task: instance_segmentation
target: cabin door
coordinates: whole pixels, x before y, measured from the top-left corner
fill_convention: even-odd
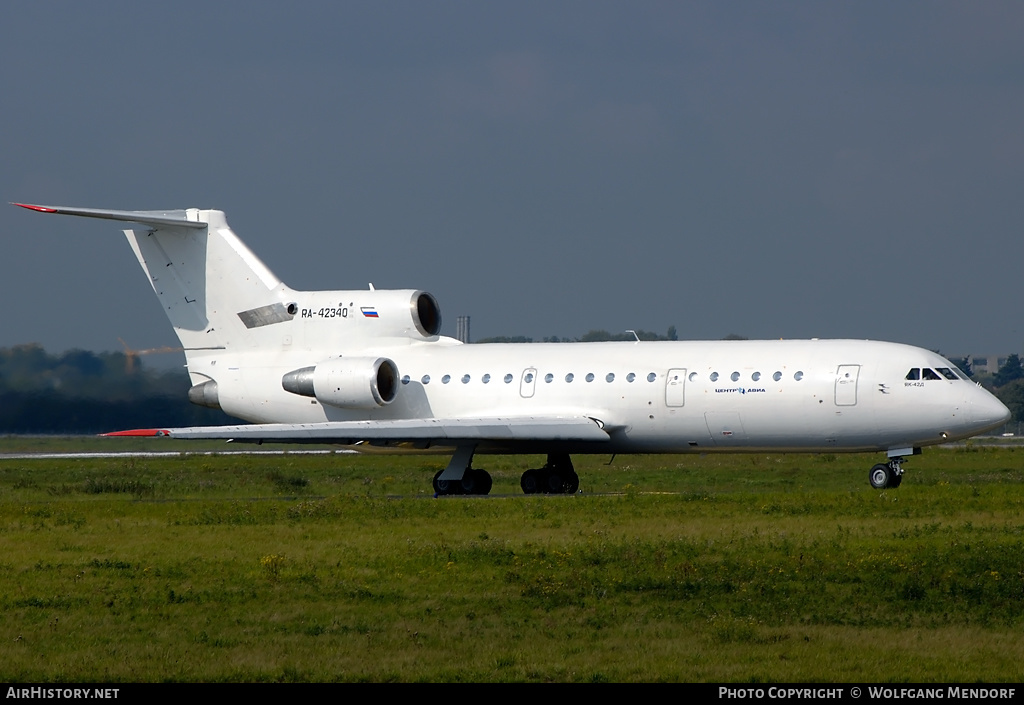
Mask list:
[[[536,376],[537,372],[536,368],[528,368],[523,371],[521,379],[520,393],[523,398],[530,398],[534,395],[536,380]]]
[[[837,371],[835,385],[835,404],[838,406],[854,406],[857,402],[857,387],[860,365],[839,365]]]
[[[668,370],[668,374],[666,379],[665,398],[666,407],[684,407],[685,399],[686,368],[673,368]]]

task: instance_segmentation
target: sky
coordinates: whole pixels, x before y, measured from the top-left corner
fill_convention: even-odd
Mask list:
[[[295,289],[421,288],[437,296],[447,335],[455,335],[456,316],[471,315],[472,336],[578,336],[592,329],[678,329],[680,338],[867,338],[905,342],[955,355],[1024,351],[1019,299],[1024,258],[1024,4],[1017,2],[739,2],[467,1],[87,3],[7,0],[0,5],[0,201],[115,209],[215,208],[276,275]],[[0,348],[35,341],[49,350],[147,348],[179,344],[116,223],[33,213],[4,204],[0,211]]]

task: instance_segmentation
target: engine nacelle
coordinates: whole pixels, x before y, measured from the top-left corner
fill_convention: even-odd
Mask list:
[[[188,398],[191,403],[215,409],[222,409],[219,400],[218,387],[216,381],[211,379],[191,387],[188,392]]]
[[[354,357],[342,357],[321,362],[314,366],[302,368],[285,374],[282,379],[282,387],[288,392],[317,399],[320,403],[341,408],[371,409],[389,404],[396,398],[399,381],[399,372],[394,362],[386,358]]]
[[[309,323],[313,341],[329,349],[348,349],[366,339],[401,338],[416,340],[433,340],[441,333],[441,312],[437,300],[429,293],[417,290],[370,290],[345,291],[294,292],[295,320],[300,324]]]
[[[411,297],[410,306],[413,323],[419,332],[425,337],[432,337],[439,334],[441,326],[441,315],[439,305],[433,295],[422,291],[415,291]]]

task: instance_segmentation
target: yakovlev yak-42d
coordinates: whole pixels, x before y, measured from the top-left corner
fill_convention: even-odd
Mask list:
[[[467,345],[440,335],[441,313],[433,295],[415,290],[296,291],[283,284],[231,231],[221,210],[121,211],[24,205],[34,211],[127,221],[144,227],[124,232],[183,345],[192,386],[187,396],[195,403],[219,409],[253,424],[121,432],[198,439],[220,438],[251,442],[302,442],[415,449],[451,448],[452,460],[432,481],[438,494],[488,494],[491,475],[471,466],[475,453],[546,454],[545,466],[525,471],[520,482],[525,493],[573,493],[580,483],[569,456],[574,453],[799,452],[886,452],[888,461],[870,468],[870,484],[877,489],[900,485],[903,459],[927,446],[962,439],[999,427],[1009,419],[1009,409],[938,354],[909,345],[859,340],[725,341]]]

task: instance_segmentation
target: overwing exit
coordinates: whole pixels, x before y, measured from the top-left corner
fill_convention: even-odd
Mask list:
[[[441,335],[441,311],[434,296],[418,290],[297,291],[283,284],[234,234],[220,210],[121,211],[14,204],[34,211],[124,221],[143,226],[123,231],[180,340],[191,381],[189,400],[251,422],[247,425],[159,429],[113,433],[260,442],[323,443],[413,450],[452,449],[451,462],[432,479],[437,494],[488,494],[491,475],[471,465],[478,453],[545,454],[545,466],[523,472],[520,484],[525,493],[573,493],[580,487],[571,454],[754,452],[886,452],[887,461],[871,467],[868,478],[875,489],[900,486],[904,459],[927,446],[967,438],[1003,425],[1010,410],[943,357],[922,348],[886,342],[851,340],[623,342],[466,345]]]

